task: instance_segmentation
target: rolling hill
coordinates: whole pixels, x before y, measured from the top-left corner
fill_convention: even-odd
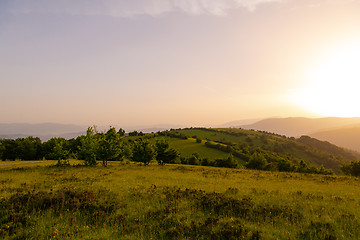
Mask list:
[[[187,157],[194,153],[199,153],[201,157],[208,158],[214,160],[232,155],[242,166],[246,164],[254,153],[257,152],[263,155],[269,164],[269,168],[276,167],[281,162],[285,162],[297,166],[302,160],[311,166],[318,167],[322,165],[326,168],[332,169],[336,173],[340,173],[339,166],[343,163],[356,159],[360,159],[360,154],[346,150],[332,144],[309,137],[293,138],[288,138],[280,135],[263,132],[242,129],[224,128],[218,128],[214,129],[208,128],[188,128],[157,133],[174,140],[170,140],[170,145],[180,152],[181,156]],[[185,136],[189,139],[178,139],[176,133],[179,136]],[[196,143],[195,139],[200,139],[202,143]],[[216,151],[224,153],[223,155],[215,154]]]
[[[360,118],[338,118],[334,117],[328,118],[309,118],[293,117],[291,118],[274,118],[261,120],[253,124],[248,125],[234,126],[235,127],[240,127],[246,129],[251,129],[271,132],[283,135],[289,136],[298,137],[302,135],[308,135],[313,133],[322,131],[356,124],[360,124]]]
[[[316,138],[320,140],[327,141],[341,147],[351,149],[360,152],[360,126],[347,126],[349,127],[345,127],[324,131],[322,131],[310,134],[310,136]]]

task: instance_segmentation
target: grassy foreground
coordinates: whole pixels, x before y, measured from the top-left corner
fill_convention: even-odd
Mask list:
[[[145,166],[113,162],[107,167],[88,167],[76,166],[60,168],[38,163],[22,165],[4,165],[3,161],[0,165],[0,238],[5,239],[360,239],[360,182],[358,178],[337,176],[308,175],[293,173],[284,173],[195,166],[168,165],[164,166],[153,165]]]

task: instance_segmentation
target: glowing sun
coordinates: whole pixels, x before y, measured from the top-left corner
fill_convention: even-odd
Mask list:
[[[292,99],[301,106],[314,113],[325,116],[350,117],[360,117],[360,41],[352,41],[333,49],[318,59],[315,63],[306,73],[304,77],[305,85],[297,92],[292,97]]]

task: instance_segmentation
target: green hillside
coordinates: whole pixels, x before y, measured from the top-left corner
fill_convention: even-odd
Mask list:
[[[359,154],[345,150],[332,144],[307,137],[302,137],[298,139],[285,137],[280,135],[257,131],[229,128],[217,129],[195,128],[190,128],[186,129],[181,129],[158,133],[162,135],[173,136],[171,141],[171,145],[180,152],[182,156],[188,156],[193,152],[199,153],[201,157],[213,159],[226,157],[231,153],[241,166],[247,163],[255,152],[261,153],[265,158],[268,163],[267,170],[275,169],[279,161],[291,164],[290,168],[296,168],[303,160],[308,166],[318,167],[323,166],[332,170],[336,173],[340,173],[339,166],[341,164],[355,159],[359,159]],[[177,138],[177,135],[182,135],[190,138],[186,140]],[[201,143],[195,143],[195,138],[202,139]]]

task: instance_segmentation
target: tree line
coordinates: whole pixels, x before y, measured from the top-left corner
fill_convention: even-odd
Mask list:
[[[142,162],[146,165],[154,158],[161,164],[173,162],[180,154],[174,149],[170,148],[169,144],[164,140],[157,140],[154,145],[148,140],[140,138],[145,135],[141,132],[134,131],[127,134],[130,136],[141,136],[133,141],[123,141],[126,132],[120,128],[117,132],[115,128],[111,127],[105,132],[98,132],[95,126],[88,128],[86,134],[72,139],[67,140],[63,138],[52,138],[45,142],[41,142],[40,138],[36,137],[32,137],[12,139],[0,139],[0,156],[1,160],[36,160],[47,159],[63,161],[65,164],[67,159],[74,159],[83,160],[86,165],[96,165],[100,160],[105,167],[109,161],[118,161],[126,158],[138,162]]]
[[[238,162],[234,157],[237,157],[245,162],[245,167],[251,169],[279,171],[309,173],[332,174],[331,170],[325,169],[323,166],[317,167],[308,166],[306,162],[302,160],[296,162],[274,152],[264,150],[264,149],[251,147],[245,143],[239,144],[223,143],[206,141],[204,146],[229,153],[229,157],[224,159],[218,159],[210,160],[206,158],[201,158],[199,154],[195,153],[188,157],[180,157],[180,155],[175,149],[171,148],[166,140],[162,139],[157,139],[151,142],[148,138],[159,136],[187,139],[185,134],[174,131],[165,131],[152,134],[146,134],[135,131],[128,133],[128,136],[134,136],[137,138],[125,138],[125,132],[121,127],[118,131],[111,126],[106,132],[99,132],[95,126],[88,128],[85,135],[79,136],[75,138],[67,140],[63,138],[52,138],[44,143],[37,137],[32,137],[12,139],[0,139],[0,159],[5,160],[39,160],[44,159],[59,160],[59,163],[66,163],[66,159],[74,159],[83,160],[85,165],[91,166],[97,164],[100,160],[105,167],[109,161],[120,161],[124,159],[128,159],[137,162],[141,162],[147,165],[150,161],[155,159],[159,164],[171,163],[236,168],[240,166]],[[360,176],[360,162],[355,161],[348,164],[342,164],[341,169],[345,174]],[[201,138],[195,137],[198,143],[202,142]]]

